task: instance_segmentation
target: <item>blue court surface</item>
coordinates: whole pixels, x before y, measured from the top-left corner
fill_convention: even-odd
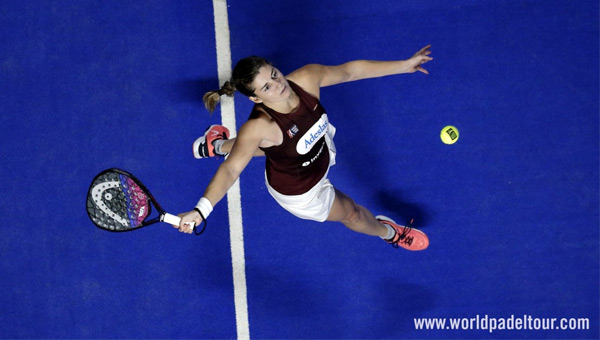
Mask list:
[[[0,338],[238,338],[241,320],[247,323],[250,339],[513,339],[518,338],[599,339],[599,1],[573,0],[381,0],[227,1],[232,63],[251,54],[265,56],[286,74],[308,63],[337,64],[356,59],[394,60],[406,58],[431,43],[434,60],[424,66],[431,74],[416,73],[359,81],[322,89],[321,100],[336,131],[338,159],[329,176],[335,186],[374,212],[405,222],[411,219],[430,236],[430,248],[418,254],[390,247],[379,239],[351,232],[340,224],[303,221],[287,213],[269,196],[264,184],[264,158],[254,158],[240,178],[245,268],[245,308],[236,308],[228,205],[225,199],[216,206],[203,236],[183,235],[164,223],[120,235],[96,228],[87,217],[84,199],[93,176],[109,167],[125,168],[141,179],[169,213],[191,211],[222,159],[194,160],[190,145],[209,125],[222,123],[220,109],[210,116],[201,103],[203,92],[219,87],[212,1],[3,1],[0,5],[0,134],[2,155],[0,257]],[[234,103],[238,129],[249,115],[251,102],[238,93]],[[455,125],[461,133],[457,144],[443,145],[438,135],[445,125]],[[419,329],[417,322],[431,322],[430,329]]]

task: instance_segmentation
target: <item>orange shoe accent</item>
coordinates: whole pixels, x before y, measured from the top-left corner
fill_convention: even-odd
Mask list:
[[[409,226],[401,226],[391,219],[382,215],[376,216],[376,218],[381,223],[391,226],[396,231],[396,235],[390,240],[385,240],[396,248],[401,247],[408,250],[415,251],[425,250],[429,245],[429,240],[426,234],[419,230],[412,227],[412,219],[408,225]]]
[[[197,159],[212,157],[217,156],[225,156],[216,153],[215,148],[213,144],[216,140],[227,140],[229,136],[229,131],[226,127],[219,125],[211,125],[205,132],[205,134],[197,139],[193,144],[193,149],[194,157]]]

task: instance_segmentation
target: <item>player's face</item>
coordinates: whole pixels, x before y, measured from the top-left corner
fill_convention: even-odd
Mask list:
[[[255,97],[251,98],[254,102],[274,103],[286,100],[289,98],[291,91],[288,82],[278,69],[270,65],[267,65],[260,68],[259,73],[254,80],[252,84],[254,91]],[[258,99],[258,101],[253,99],[254,98]]]

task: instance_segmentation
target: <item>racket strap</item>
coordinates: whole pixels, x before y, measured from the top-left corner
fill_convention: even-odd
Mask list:
[[[202,228],[200,229],[199,230],[198,226],[194,226],[194,232],[197,236],[198,235],[202,234],[206,228],[207,224],[207,219],[210,214],[213,210],[213,207],[211,203],[207,198],[203,197],[199,200],[199,201],[194,209],[196,211],[199,213],[202,219]]]
[[[207,223],[206,219],[202,213],[198,208],[194,208],[194,210],[198,212],[200,215],[202,219],[201,225],[202,223],[202,228],[200,229],[195,225],[194,224],[193,230],[195,235],[200,235],[205,231],[207,224]]]

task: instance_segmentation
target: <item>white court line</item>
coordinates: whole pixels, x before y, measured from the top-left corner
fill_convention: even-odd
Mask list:
[[[248,316],[244,245],[240,188],[238,179],[229,190],[227,195],[229,219],[233,276],[237,339],[250,339]],[[232,66],[230,44],[230,34],[228,22],[227,0],[213,0],[214,19],[217,57],[218,75],[220,86],[231,77]],[[221,107],[222,124],[230,130],[232,138],[236,136],[236,126],[234,101],[232,97],[223,96],[220,103]]]

